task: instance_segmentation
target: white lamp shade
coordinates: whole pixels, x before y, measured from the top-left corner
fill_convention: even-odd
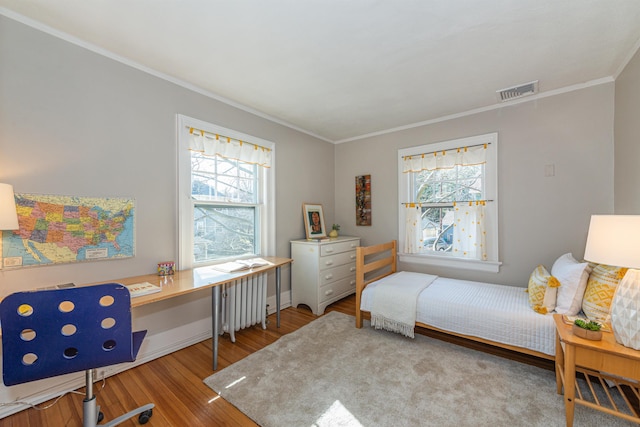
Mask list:
[[[17,230],[19,227],[14,194],[12,185],[8,184],[0,183],[0,230]]]
[[[584,258],[588,261],[613,266],[640,269],[640,215],[593,215],[591,218]]]
[[[640,351],[640,270],[640,215],[593,215],[591,219],[584,258],[589,261],[619,267],[630,268],[617,286],[611,305],[611,325],[616,341],[625,346],[635,349]]]

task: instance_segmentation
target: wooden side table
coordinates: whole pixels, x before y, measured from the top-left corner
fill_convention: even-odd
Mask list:
[[[565,323],[560,314],[555,314],[554,319],[556,327],[556,378],[558,394],[562,394],[564,385],[564,398],[566,413],[566,426],[571,427],[573,423],[575,403],[614,415],[636,423],[640,423],[640,418],[636,410],[622,390],[622,386],[629,386],[638,397],[640,390],[640,351],[635,350],[621,345],[616,342],[613,333],[604,331],[602,341],[591,341],[576,336],[572,333],[571,325]],[[584,373],[590,395],[577,388],[576,377],[576,372]],[[594,380],[604,386],[607,401],[595,395],[593,384]],[[618,392],[628,408],[621,408],[614,402],[613,395]],[[615,387],[607,387],[605,380],[613,383]]]

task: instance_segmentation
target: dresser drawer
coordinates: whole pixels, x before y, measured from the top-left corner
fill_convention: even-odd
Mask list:
[[[320,256],[326,256],[339,253],[346,252],[353,250],[359,246],[359,240],[354,240],[350,241],[327,244],[321,245],[320,252]]]
[[[324,286],[320,287],[319,292],[319,303],[322,303],[342,294],[355,291],[355,278],[351,277],[348,277]]]
[[[320,286],[330,283],[349,276],[354,276],[356,269],[355,263],[350,263],[330,269],[322,270],[319,275]]]
[[[354,263],[356,258],[356,251],[350,251],[322,257],[320,257],[320,262],[319,267],[321,271],[326,269],[350,263]]]

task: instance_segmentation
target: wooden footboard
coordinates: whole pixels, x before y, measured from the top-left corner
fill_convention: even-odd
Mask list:
[[[368,284],[396,272],[397,270],[397,240],[386,243],[367,247],[356,247],[356,327],[361,328],[363,323],[361,307],[361,298],[362,292]]]
[[[366,286],[373,282],[391,274],[397,272],[397,243],[395,240],[390,242],[367,247],[357,247],[356,252],[356,305],[355,309],[356,317],[356,327],[360,329],[363,325],[363,316],[369,317],[369,313],[361,310],[361,295]],[[423,323],[417,322],[416,326],[473,341],[491,345],[500,348],[518,352],[524,354],[550,360],[554,360],[554,356],[528,349],[500,343],[476,337],[453,333]]]

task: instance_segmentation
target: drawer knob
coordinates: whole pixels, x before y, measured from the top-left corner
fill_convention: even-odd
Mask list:
[[[326,265],[328,266],[333,265],[333,260],[328,260],[330,261],[326,261],[325,264]]]
[[[325,296],[328,296],[333,294],[335,292],[332,290],[328,290],[325,292]]]
[[[356,271],[356,267],[354,266],[350,268],[351,273],[352,272]]]
[[[333,278],[333,275],[331,274],[329,274],[325,276],[325,280],[329,280]]]
[[[330,248],[327,248],[326,251],[326,253],[330,253],[334,252],[334,249]]]

